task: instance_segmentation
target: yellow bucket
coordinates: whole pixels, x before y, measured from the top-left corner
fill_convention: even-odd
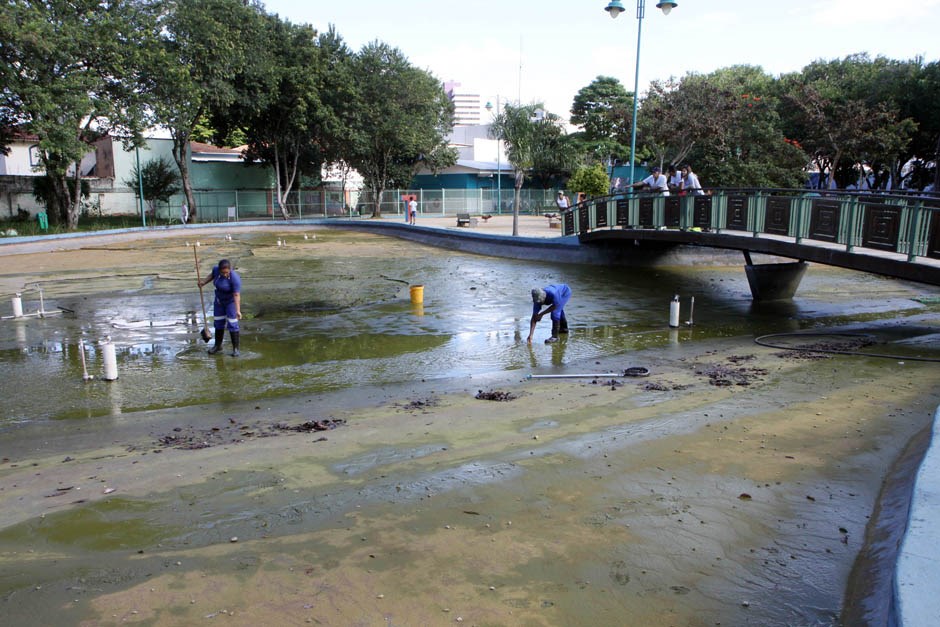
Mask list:
[[[410,296],[412,304],[419,304],[423,303],[423,295],[424,285],[414,285],[410,287]]]

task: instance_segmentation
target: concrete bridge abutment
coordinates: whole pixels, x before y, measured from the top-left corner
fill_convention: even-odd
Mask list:
[[[758,301],[767,301],[791,299],[795,293],[808,266],[805,261],[762,264],[753,264],[748,251],[743,251],[746,262],[745,269],[753,300]]]

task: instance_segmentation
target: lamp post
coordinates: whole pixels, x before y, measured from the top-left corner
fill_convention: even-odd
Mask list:
[[[645,0],[637,0],[637,14],[638,26],[636,59],[631,132],[630,163],[630,185],[634,184],[635,168],[636,130],[637,122],[638,92],[642,22],[645,14]],[[610,14],[611,18],[615,18],[625,10],[620,0],[611,0],[605,10]],[[678,3],[671,0],[664,0],[656,3],[656,7],[662,10],[664,15],[668,15],[673,8],[677,7]]]
[[[501,214],[501,160],[500,139],[498,134],[497,136],[497,169],[496,174],[497,186],[496,209],[497,214]],[[487,102],[485,106],[489,113],[492,110],[493,106],[491,102]],[[499,115],[499,97],[497,94],[496,114],[497,118]]]

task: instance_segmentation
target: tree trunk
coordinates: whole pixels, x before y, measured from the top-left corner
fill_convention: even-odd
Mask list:
[[[174,133],[172,153],[174,159],[179,169],[185,197],[189,210],[189,221],[194,223],[198,221],[197,207],[194,199],[188,166],[188,150],[189,142],[188,135]]]
[[[524,171],[516,169],[515,173],[513,219],[513,223],[512,236],[518,236],[519,213],[521,201],[521,190],[524,180]]]
[[[289,164],[287,162],[290,157],[290,153],[281,155],[280,144],[276,142],[274,147],[275,153],[275,166],[276,188],[277,201],[282,217],[286,220],[290,218],[290,214],[287,208],[287,201],[296,176],[299,153],[299,151],[294,151],[293,163]]]
[[[372,218],[381,218],[381,199],[384,192],[384,186],[379,188],[372,188],[373,194],[373,209]]]
[[[71,231],[77,229],[81,207],[81,187],[80,164],[81,163],[77,162],[73,164],[75,169],[74,188],[70,196],[66,193],[67,199],[68,229]],[[66,184],[66,192],[68,188]]]

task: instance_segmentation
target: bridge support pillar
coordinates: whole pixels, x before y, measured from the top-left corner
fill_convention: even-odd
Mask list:
[[[805,261],[782,263],[761,264],[757,265],[753,264],[748,251],[744,251],[746,263],[745,269],[753,300],[758,301],[765,301],[791,299],[799,285],[808,265]]]

